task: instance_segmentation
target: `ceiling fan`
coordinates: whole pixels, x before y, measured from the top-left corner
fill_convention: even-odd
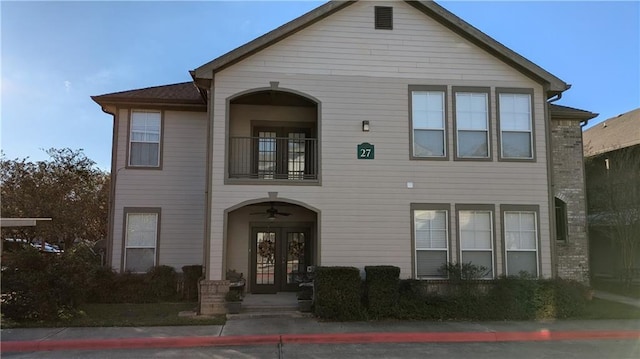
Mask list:
[[[262,212],[258,212],[250,213],[250,215],[252,215],[267,214],[267,218],[270,222],[275,220],[277,216],[287,216],[291,215],[290,213],[282,212],[281,212],[276,208],[275,207],[274,202],[270,202],[270,208],[266,209],[266,211]]]

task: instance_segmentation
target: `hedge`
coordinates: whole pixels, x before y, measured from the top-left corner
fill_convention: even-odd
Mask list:
[[[393,266],[365,266],[366,277],[365,284],[367,309],[370,316],[377,318],[381,318],[390,317],[394,315],[397,308],[399,292],[399,280],[400,268]]]
[[[362,294],[361,286],[360,271],[354,267],[317,267],[315,272],[314,289],[316,298],[315,305],[315,314],[319,317],[324,319],[343,320],[358,320],[363,318],[364,314],[361,302]]]

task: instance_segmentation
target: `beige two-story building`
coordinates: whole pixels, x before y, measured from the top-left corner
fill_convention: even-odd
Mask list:
[[[146,271],[150,266],[204,264],[206,284],[224,286],[225,271],[234,269],[245,274],[249,292],[260,293],[294,290],[308,266],[356,266],[387,264],[401,267],[401,278],[442,278],[441,266],[448,262],[469,262],[487,267],[487,278],[524,272],[540,277],[561,276],[584,280],[581,267],[588,264],[580,124],[596,114],[553,104],[570,86],[431,1],[330,2],[190,72],[194,81],[92,97],[114,119],[109,248],[109,262],[119,271]]]

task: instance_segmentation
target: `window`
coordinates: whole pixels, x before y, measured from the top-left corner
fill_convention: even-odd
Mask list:
[[[156,265],[156,256],[159,222],[159,210],[145,209],[148,213],[136,213],[139,211],[125,209],[126,217],[126,224],[125,247],[124,270],[134,272],[145,272]],[[149,212],[156,211],[153,213]]]
[[[160,167],[160,150],[161,128],[161,116],[160,112],[142,111],[133,111],[131,114],[129,154],[129,166],[152,167]]]
[[[537,215],[537,211],[519,210],[506,210],[503,217],[506,260],[506,274],[511,276],[520,274],[526,272],[534,277],[538,277],[538,236]]]
[[[415,249],[415,273],[417,278],[442,278],[446,276],[446,273],[441,272],[440,268],[448,262],[448,211],[443,209],[424,210],[422,209],[414,209],[413,213]]]
[[[501,158],[506,159],[533,159],[534,147],[533,141],[532,104],[532,93],[507,93],[503,92],[498,94],[499,109],[500,137]]]
[[[493,266],[493,212],[488,210],[460,210],[458,213],[459,237],[460,245],[460,263],[470,263],[477,266],[485,267],[487,271],[483,273],[483,278],[493,278],[494,274]]]
[[[375,14],[375,29],[393,30],[393,8],[391,7],[375,6],[374,10]]]
[[[412,151],[413,157],[420,158],[439,158],[444,159],[446,155],[446,141],[445,120],[446,112],[444,87],[419,87],[415,86],[410,92],[411,121],[412,125]]]
[[[489,112],[488,89],[483,92],[468,92],[462,89],[455,93],[454,101],[456,121],[456,158],[475,158],[486,159],[490,158]],[[456,87],[452,90],[456,91]]]
[[[555,211],[556,233],[556,240],[563,241],[567,240],[568,230],[568,226],[567,207],[566,203],[562,200],[556,197],[555,200]]]
[[[315,160],[314,153],[315,139],[310,137],[312,129],[308,128],[260,127],[255,127],[254,131],[257,141],[257,153],[255,156],[256,160],[254,166],[257,167],[257,177],[260,179],[277,179],[300,180],[315,178],[313,167]]]

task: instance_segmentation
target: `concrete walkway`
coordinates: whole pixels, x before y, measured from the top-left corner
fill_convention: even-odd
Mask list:
[[[594,297],[611,301],[629,305],[634,306],[640,308],[640,299],[637,299],[610,293],[596,290],[594,293]]]

